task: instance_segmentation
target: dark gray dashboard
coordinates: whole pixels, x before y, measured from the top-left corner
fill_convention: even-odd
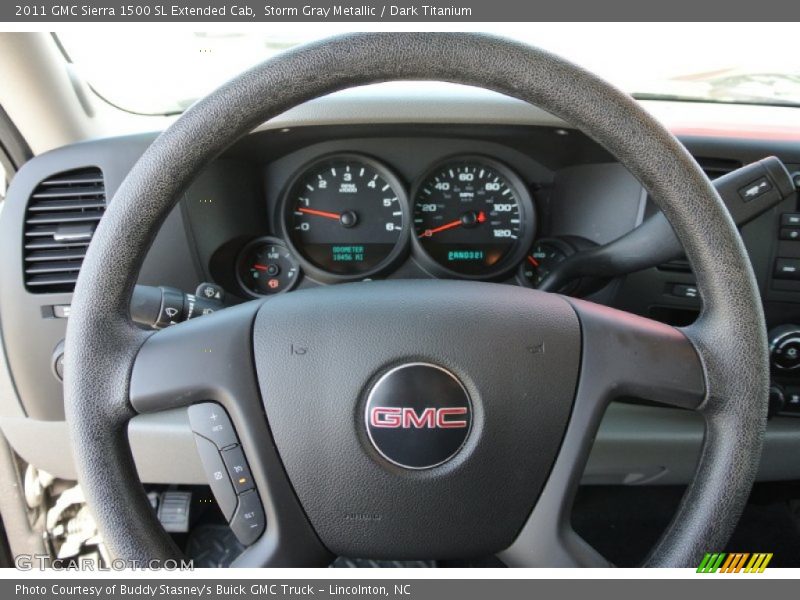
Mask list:
[[[537,219],[536,237],[576,236],[603,245],[637,226],[654,208],[642,186],[604,150],[578,131],[554,126],[386,123],[370,125],[327,125],[270,129],[254,132],[212,163],[187,191],[156,239],[139,278],[140,284],[171,286],[191,293],[201,281],[221,284],[232,303],[247,299],[235,277],[237,256],[248,241],[265,235],[279,236],[278,215],[281,198],[295,172],[314,158],[336,152],[353,152],[377,159],[395,171],[406,191],[425,169],[445,157],[462,154],[481,155],[499,161],[517,173],[533,198]],[[25,287],[24,228],[30,196],[41,182],[57,174],[93,166],[101,170],[108,199],[155,135],[148,134],[91,141],[59,149],[33,159],[15,176],[0,218],[0,322],[8,375],[0,392],[0,423],[13,447],[25,458],[66,477],[71,474],[60,427],[64,417],[60,383],[53,371],[53,351],[63,338],[66,324],[59,307],[69,306],[70,293],[40,293]],[[630,404],[613,406],[599,437],[587,474],[587,481],[620,483],[673,482],[688,479],[702,434],[699,423],[675,410]],[[599,284],[592,291],[590,299],[675,324],[689,323],[699,312],[700,299],[683,291],[695,284],[689,266],[678,262]],[[797,212],[796,198],[789,200],[744,227],[742,232],[760,285],[769,327],[800,322],[800,282],[774,278],[772,269],[778,257],[800,258],[800,242],[778,239],[782,214]],[[144,476],[151,481],[202,482],[203,474],[193,463],[191,435],[181,413],[135,423],[131,436]],[[712,177],[767,155],[775,154],[795,170],[800,170],[800,145],[775,141],[751,141],[694,137],[682,140]],[[771,420],[761,477],[771,479],[800,477],[800,467],[792,457],[800,448],[800,420],[781,417]],[[419,278],[435,276],[410,252],[384,276],[391,278]],[[170,452],[187,451],[191,456],[174,457],[180,468],[149,467],[160,439]],[[519,285],[513,274],[497,282],[501,285]],[[304,275],[299,286],[321,285]],[[794,385],[792,378],[778,377],[783,385]],[[48,431],[52,443],[41,441]]]

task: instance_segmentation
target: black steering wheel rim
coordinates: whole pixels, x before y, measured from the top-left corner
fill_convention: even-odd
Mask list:
[[[706,421],[706,434],[698,469],[675,518],[646,561],[649,566],[689,565],[704,549],[723,546],[735,525],[755,477],[766,419],[768,372],[766,332],[757,286],[742,241],[720,198],[684,147],[628,96],[584,70],[544,51],[497,38],[474,34],[402,33],[398,34],[359,34],[335,38],[289,51],[242,74],[190,108],[150,146],[116,192],[87,252],[75,291],[66,342],[65,403],[79,478],[105,539],[114,556],[139,560],[174,558],[180,554],[151,511],[136,473],[126,436],[127,423],[136,413],[129,398],[131,373],[137,354],[150,334],[137,329],[130,321],[128,307],[136,275],[161,223],[197,173],[227,147],[265,121],[305,101],[349,87],[390,80],[438,80],[484,87],[534,104],[578,127],[610,151],[642,182],[670,221],[690,260],[703,300],[703,312],[696,323],[683,331],[699,355],[705,380],[705,395],[698,407]]]

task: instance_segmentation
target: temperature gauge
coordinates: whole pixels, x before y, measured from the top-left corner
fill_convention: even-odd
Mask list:
[[[529,287],[538,288],[551,272],[554,266],[576,252],[575,248],[570,244],[560,239],[550,238],[544,238],[535,242],[531,250],[526,256],[519,269],[518,276],[520,282]],[[561,292],[566,292],[575,284],[571,284]]]
[[[285,244],[278,239],[267,237],[255,239],[246,245],[240,254],[237,267],[237,277],[240,285],[247,294],[255,297],[268,296],[291,290],[297,282],[300,274],[300,267]]]

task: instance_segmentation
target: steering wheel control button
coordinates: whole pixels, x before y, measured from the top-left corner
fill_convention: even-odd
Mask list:
[[[238,494],[253,489],[254,485],[251,472],[248,465],[241,447],[237,446],[222,452],[222,457],[235,490]]]
[[[190,406],[188,412],[190,426],[193,432],[213,442],[219,450],[238,444],[238,439],[231,423],[225,411],[218,405],[214,403],[203,403]]]
[[[240,495],[238,507],[229,524],[232,531],[241,544],[249,545],[256,541],[265,529],[266,521],[262,505],[258,494],[255,490],[251,490]]]
[[[205,471],[213,494],[222,513],[226,520],[230,520],[237,506],[237,496],[228,474],[226,466],[216,446],[202,436],[194,435],[195,441],[201,462]]]
[[[379,454],[393,464],[410,469],[424,469],[438,466],[453,458],[463,446],[468,436],[472,421],[472,407],[468,393],[459,380],[449,371],[441,367],[424,363],[410,363],[395,368],[383,375],[371,389],[366,403],[365,422],[370,441]]]

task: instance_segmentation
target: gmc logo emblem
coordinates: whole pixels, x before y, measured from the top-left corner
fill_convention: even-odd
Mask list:
[[[378,428],[399,429],[421,428],[434,429],[456,429],[465,428],[469,425],[466,420],[457,418],[468,414],[468,407],[434,408],[425,408],[419,415],[414,408],[406,407],[373,407],[370,411],[370,426]]]

